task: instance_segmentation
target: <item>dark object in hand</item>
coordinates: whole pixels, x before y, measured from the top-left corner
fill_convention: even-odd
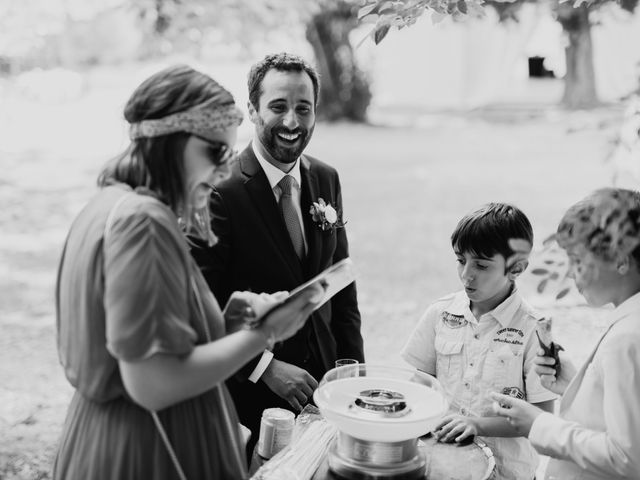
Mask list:
[[[565,350],[562,346],[552,341],[548,346],[540,339],[540,336],[536,330],[536,333],[540,347],[544,350],[544,356],[551,357],[555,359],[555,363],[553,366],[556,372],[556,378],[558,378],[560,374],[561,370],[561,365],[559,356],[559,352]]]

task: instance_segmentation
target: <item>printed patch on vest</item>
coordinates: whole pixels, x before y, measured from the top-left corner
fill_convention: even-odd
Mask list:
[[[446,325],[450,328],[460,328],[467,325],[468,321],[462,316],[452,314],[447,312],[442,312],[441,316],[444,323]]]
[[[523,342],[521,340],[524,336],[523,331],[518,329],[512,328],[502,328],[496,332],[496,336],[492,341],[503,343],[515,345],[523,345]]]

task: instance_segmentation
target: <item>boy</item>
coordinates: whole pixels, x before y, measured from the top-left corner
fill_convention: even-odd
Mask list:
[[[557,379],[554,358],[538,356],[535,371],[540,375],[543,386],[561,395],[558,417],[522,402],[499,395],[494,395],[496,413],[507,418],[532,444],[540,452],[551,457],[544,478],[562,480],[640,479],[640,471],[640,365],[640,193],[629,190],[607,188],[595,192],[568,210],[560,223],[556,237],[569,256],[569,274],[589,304],[598,307],[612,302],[615,309],[609,313],[608,327],[581,368],[576,372],[565,358],[561,358],[562,368]]]
[[[525,243],[530,249],[533,239],[532,227],[526,216],[514,206],[501,203],[491,203],[461,219],[451,237],[451,243],[458,262],[458,274],[465,290],[442,298],[428,308],[403,349],[402,356],[409,364],[438,378],[448,395],[452,412],[442,420],[435,433],[440,442],[461,442],[479,434],[492,449],[496,458],[497,479],[533,479],[538,461],[537,455],[526,439],[505,437],[517,437],[518,433],[504,418],[494,416],[489,393],[506,391],[551,412],[555,395],[541,386],[539,378],[532,370],[537,349],[536,324],[539,317],[517,292],[514,281],[528,267],[527,256],[513,250],[512,245]]]

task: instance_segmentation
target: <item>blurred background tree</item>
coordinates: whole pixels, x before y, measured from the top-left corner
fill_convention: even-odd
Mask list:
[[[365,72],[358,66],[353,46],[350,40],[350,35],[358,25],[357,18],[357,3],[353,1],[339,0],[324,0],[317,3],[317,7],[311,11],[306,22],[306,37],[313,48],[322,81],[321,85],[319,113],[327,120],[345,119],[358,122],[366,121],[366,112],[371,100],[370,84]]]
[[[253,45],[267,42],[271,36],[285,34],[299,28],[301,37],[307,39],[315,55],[322,82],[319,111],[322,118],[330,121],[344,119],[359,122],[365,121],[371,96],[367,74],[358,66],[350,35],[357,26],[357,0],[265,0],[93,0],[87,3],[80,0],[0,0],[0,74],[14,74],[35,68],[75,68],[104,63],[113,63],[162,57],[172,53],[187,52],[201,59],[214,49],[217,57],[237,58],[250,53]]]
[[[262,40],[271,32],[289,28],[294,25],[303,25],[306,37],[314,52],[321,79],[320,105],[319,112],[321,118],[330,121],[344,119],[359,122],[366,121],[366,112],[371,99],[369,83],[365,73],[359,68],[350,38],[351,32],[358,26],[357,17],[358,2],[354,0],[272,0],[256,2],[252,0],[219,0],[214,2],[203,0],[147,0],[143,2],[130,2],[146,25],[145,30],[148,36],[147,49],[159,54],[156,45],[164,45],[164,49],[177,48],[186,40],[201,46],[213,40],[209,34],[213,31],[224,34],[224,38],[241,39],[243,49],[249,49],[253,42]]]
[[[578,0],[574,2],[559,0],[548,0],[555,18],[561,25],[567,40],[565,49],[566,69],[564,80],[564,91],[561,102],[565,107],[573,109],[594,107],[599,104],[596,89],[591,28],[594,21],[593,14],[597,10],[612,6],[631,12],[636,8],[639,0]],[[375,26],[371,34],[375,42],[379,43],[393,26],[400,28],[411,25],[427,11],[433,12],[434,20],[438,20],[440,16],[448,14],[457,18],[482,14],[482,2],[478,0],[366,0],[359,12],[359,17],[363,22],[372,22]],[[518,21],[518,12],[523,4],[547,0],[486,0],[485,4],[494,8],[502,21]]]
[[[315,56],[322,81],[319,112],[324,120],[365,121],[372,97],[370,76],[358,63],[354,47],[354,34],[361,25],[357,18],[376,24],[371,36],[376,43],[380,42],[394,25],[399,28],[415,23],[416,19],[429,10],[436,20],[448,15],[455,18],[481,16],[485,5],[493,6],[502,20],[517,20],[520,7],[525,3],[543,0],[486,0],[377,0],[245,0],[52,0],[0,0],[0,74],[14,74],[34,68],[74,68],[99,64],[160,58],[172,53],[187,52],[202,60],[214,52],[216,57],[233,59],[251,54],[252,46],[267,43],[275,36],[285,36],[295,32],[292,38],[306,38]],[[597,105],[591,31],[594,11],[615,5],[632,12],[639,0],[578,0],[579,4],[549,0],[556,18],[566,35],[566,71],[562,103],[569,108],[583,108]]]

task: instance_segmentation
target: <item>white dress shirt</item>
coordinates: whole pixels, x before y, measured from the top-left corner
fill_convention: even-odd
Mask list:
[[[276,202],[279,202],[282,193],[278,184],[286,174],[293,177],[296,182],[294,187],[295,193],[292,192],[293,203],[302,229],[305,251],[309,251],[306,239],[302,214],[301,209],[301,182],[300,159],[298,158],[290,171],[286,173],[269,163],[261,154],[256,146],[255,139],[252,142],[252,149],[268,180],[273,192]],[[260,360],[249,377],[249,380],[256,383],[261,377],[273,358],[273,354],[270,350],[265,350]]]
[[[297,159],[291,170],[287,173],[282,171],[267,161],[260,153],[255,144],[256,140],[252,141],[252,149],[268,180],[277,203],[279,202],[282,193],[278,184],[285,175],[291,175],[295,180],[295,193],[292,192],[293,203],[299,220],[303,235],[305,251],[308,251],[308,247],[305,234],[304,223],[301,208],[301,181],[300,158]]]
[[[570,383],[560,402],[558,417],[548,413],[540,414],[533,423],[528,439],[540,453],[551,456],[545,476],[549,480],[573,480],[640,479],[640,292],[628,299],[611,312],[609,326],[584,364]]]

